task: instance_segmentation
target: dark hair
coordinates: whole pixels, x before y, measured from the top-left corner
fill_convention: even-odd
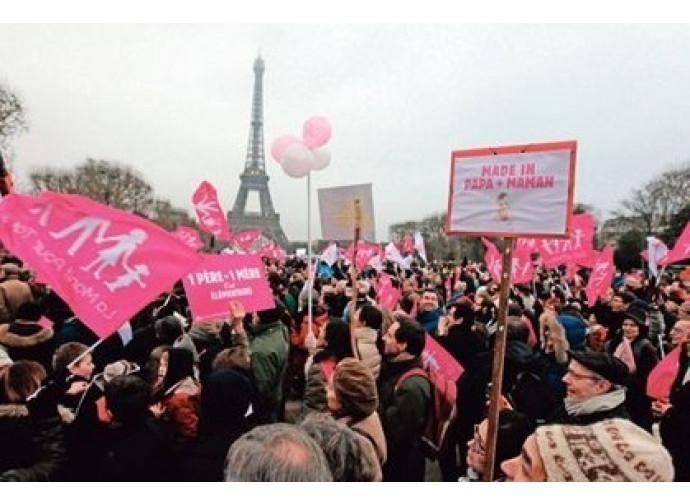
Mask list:
[[[383,316],[380,310],[376,307],[370,304],[366,304],[360,308],[359,317],[359,321],[364,323],[368,327],[376,330],[380,330],[383,320]]]
[[[174,315],[169,315],[155,321],[154,326],[157,337],[166,344],[172,344],[183,332],[182,322]]]
[[[68,371],[67,367],[70,364],[81,355],[85,353],[89,348],[87,345],[77,342],[69,342],[61,345],[54,352],[52,360],[53,371],[57,374]]]
[[[398,343],[407,343],[406,351],[411,354],[417,356],[421,355],[425,347],[426,335],[424,328],[417,321],[405,316],[397,315],[396,320],[400,325],[400,326],[395,333],[395,338]]]
[[[12,404],[18,404],[25,403],[27,398],[37,390],[46,377],[46,371],[40,363],[28,360],[19,360],[0,371],[0,392],[2,393],[1,402],[6,402]]]
[[[192,352],[185,348],[171,348],[168,352],[168,364],[166,374],[164,378],[163,389],[164,393],[177,383],[185,378],[194,376],[194,357]]]
[[[30,301],[22,304],[17,308],[16,315],[16,319],[22,319],[37,322],[41,317],[43,313],[43,310],[40,304]]]
[[[314,356],[314,362],[319,362],[333,356],[337,362],[347,357],[353,357],[350,336],[350,329],[348,324],[341,319],[336,317],[330,317],[327,322],[324,331],[325,347]]]
[[[494,461],[494,478],[506,475],[501,470],[500,466],[503,461],[513,458],[519,455],[526,438],[533,433],[536,427],[527,416],[514,410],[504,409],[499,412],[495,460]]]
[[[123,375],[115,377],[111,380],[105,383],[104,389],[107,407],[111,412],[115,420],[120,423],[126,425],[136,423],[146,418],[149,404],[149,395],[146,382],[142,379],[134,375]]]
[[[524,320],[519,317],[509,316],[507,323],[507,333],[506,340],[516,340],[521,341],[527,343],[529,339],[529,328],[527,324]]]

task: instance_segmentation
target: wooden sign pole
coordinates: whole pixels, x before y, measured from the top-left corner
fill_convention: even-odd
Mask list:
[[[514,248],[516,244],[516,237],[504,238],[504,248],[502,256],[502,268],[499,301],[498,328],[496,333],[493,354],[493,362],[489,408],[487,416],[488,420],[488,430],[486,444],[486,463],[484,475],[484,481],[493,481],[498,419],[500,408],[501,391],[507,333],[508,298],[512,271],[512,257]]]

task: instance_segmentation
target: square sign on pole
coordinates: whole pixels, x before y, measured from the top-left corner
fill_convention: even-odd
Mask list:
[[[453,151],[451,158],[450,186],[446,229],[447,235],[464,235],[506,237],[568,237],[571,229],[577,141],[559,142]]]

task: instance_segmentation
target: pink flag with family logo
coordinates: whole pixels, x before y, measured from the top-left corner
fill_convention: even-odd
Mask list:
[[[132,213],[115,209],[78,195],[43,192],[37,197],[15,194],[7,195],[0,203],[0,239],[10,251],[32,266],[44,281],[50,285],[82,321],[102,339],[114,332],[160,293],[170,289],[186,272],[202,260],[200,256],[169,233],[155,224]]]
[[[257,229],[250,229],[239,232],[233,235],[233,240],[236,245],[245,251],[249,251],[252,247],[261,237],[261,231]]]
[[[595,233],[594,218],[593,214],[580,214],[572,216],[572,231],[568,239],[537,239],[533,238],[527,239],[522,238],[518,240],[518,248],[524,246],[533,251],[539,253],[545,265],[549,268],[554,268],[561,264],[576,263],[585,266],[591,267],[593,263],[593,238]]]
[[[359,241],[357,249],[357,256],[355,266],[357,270],[363,270],[375,256],[380,255],[380,246],[363,241]],[[354,244],[351,244],[345,251],[344,255],[348,261],[353,262]]]
[[[203,248],[204,244],[196,230],[192,228],[183,226],[179,226],[176,230],[171,233],[172,235],[192,249],[197,251]]]
[[[224,317],[228,316],[228,305],[230,300],[240,301],[247,312],[251,312],[275,307],[275,301],[266,278],[264,263],[258,255],[227,255],[203,255],[203,262],[183,277],[183,283],[194,320]]]
[[[590,307],[594,306],[599,296],[605,294],[610,287],[613,277],[614,272],[613,255],[613,248],[608,244],[600,253],[595,262],[587,285],[585,291],[587,298],[587,302]]]
[[[453,381],[457,381],[464,371],[463,367],[431,336],[427,333],[426,337],[425,348],[422,354],[422,360],[425,368],[438,373]]]
[[[200,226],[215,237],[227,242],[231,242],[230,227],[219,203],[217,193],[213,185],[206,181],[203,181],[196,190],[192,196],[192,200]]]

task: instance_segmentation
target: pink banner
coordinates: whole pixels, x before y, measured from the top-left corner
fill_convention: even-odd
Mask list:
[[[401,296],[401,293],[399,289],[393,286],[390,275],[382,272],[380,279],[379,285],[377,290],[378,294],[377,298],[380,305],[391,310],[395,310],[397,304]]]
[[[35,268],[41,279],[50,285],[84,323],[102,338],[112,334],[132,316],[160,293],[170,289],[179,278],[201,261],[201,257],[165,230],[147,220],[130,213],[97,203],[82,196],[45,192],[36,197],[13,194],[0,201],[0,239],[8,249]]]
[[[679,366],[679,355],[683,345],[679,345],[666,355],[652,370],[648,375],[646,387],[646,395],[651,398],[661,400],[669,398],[672,386],[678,372]]]
[[[233,235],[233,240],[235,244],[245,251],[249,251],[252,247],[261,237],[261,231],[257,229],[250,229],[239,232]]]
[[[189,227],[183,226],[178,226],[176,230],[170,234],[185,244],[192,249],[196,251],[200,250],[204,245],[203,241],[200,238],[198,232],[194,229]]]
[[[685,259],[690,258],[690,222],[687,222],[683,231],[677,240],[673,248],[663,260],[658,263],[662,265],[671,264]]]
[[[593,239],[595,231],[593,214],[579,214],[572,217],[573,230],[568,239],[518,239],[518,247],[524,246],[535,252],[539,252],[545,266],[549,268],[554,268],[561,264],[574,263],[590,267],[592,266]]]
[[[530,283],[533,278],[533,265],[530,256],[530,251],[526,247],[518,245],[513,253],[511,279],[511,284]],[[482,237],[482,242],[486,248],[484,259],[488,269],[494,281],[500,284],[502,271],[502,255],[493,243]]]
[[[380,246],[362,241],[360,241],[357,250],[357,260],[355,265],[358,270],[363,270],[368,264],[371,259],[380,254]],[[345,251],[344,256],[348,261],[353,262],[354,245],[352,243]]]
[[[231,242],[230,228],[225,215],[220,206],[215,188],[208,181],[203,181],[199,186],[192,196],[192,200],[200,226],[215,237],[227,242]]]
[[[275,302],[266,278],[264,263],[258,255],[203,255],[203,262],[197,267],[183,277],[183,283],[194,319],[198,320],[228,316],[228,304],[230,300],[240,301],[247,312],[251,312],[275,307]]]
[[[425,368],[440,373],[450,380],[455,381],[461,376],[464,371],[463,367],[432,337],[427,334],[426,339],[425,348],[422,354],[423,363]]]
[[[601,252],[595,262],[585,291],[587,298],[588,305],[593,308],[599,296],[605,294],[610,287],[613,277],[614,272],[613,255],[613,248],[608,244]]]

